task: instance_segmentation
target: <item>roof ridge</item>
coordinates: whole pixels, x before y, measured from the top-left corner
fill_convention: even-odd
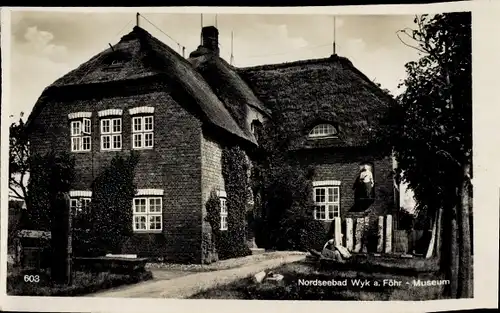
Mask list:
[[[340,62],[346,63],[352,65],[352,62],[348,58],[344,57],[335,54],[328,57],[323,58],[309,59],[305,59],[287,62],[278,63],[270,64],[266,64],[244,67],[235,67],[237,70],[242,71],[262,70],[269,69],[274,69],[290,67],[297,66],[312,64],[317,64],[335,62],[335,61]]]

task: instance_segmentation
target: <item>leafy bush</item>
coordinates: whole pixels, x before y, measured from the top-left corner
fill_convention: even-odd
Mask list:
[[[206,208],[207,214],[206,219],[209,224],[211,228],[211,237],[210,242],[206,242],[203,252],[208,254],[210,250],[215,250],[215,253],[219,254],[219,250],[223,254],[222,250],[225,250],[225,242],[223,242],[225,238],[221,238],[220,221],[220,202],[218,197],[215,191],[212,191],[206,204]]]
[[[311,181],[315,171],[310,167],[306,167],[296,163],[290,158],[288,149],[291,138],[291,134],[280,124],[275,124],[267,121],[259,134],[260,153],[252,173],[253,191],[259,195],[259,202],[255,203],[260,206],[261,216],[255,220],[256,241],[258,245],[269,249],[290,250],[306,250],[312,248],[317,248],[325,242],[326,232],[321,222],[313,220],[312,186]],[[280,121],[282,118],[279,112],[275,112],[275,120]]]
[[[214,248],[219,259],[226,259],[250,255],[251,252],[246,243],[246,209],[249,189],[247,173],[248,166],[245,154],[243,150],[236,146],[224,148],[222,156],[222,165],[227,197],[226,204],[228,212],[227,220],[228,226],[228,230],[220,231],[220,203],[219,198],[215,192],[212,192],[206,204],[207,216],[206,218],[210,225],[212,230],[212,245],[208,242],[204,243],[204,251],[205,253]],[[208,236],[205,237],[204,241],[208,241]]]
[[[134,153],[125,158],[120,155],[115,156],[111,161],[110,165],[96,178],[92,185],[91,217],[92,223],[91,233],[93,245],[88,255],[102,255],[108,253],[121,253],[122,246],[125,242],[132,234],[132,215],[131,204],[136,192],[136,187],[133,181],[135,173],[135,169],[139,159],[138,154]]]
[[[26,219],[22,222],[27,229],[42,230],[46,231],[51,230],[51,222],[52,216],[51,209],[60,193],[69,192],[72,180],[74,179],[74,160],[68,153],[57,154],[52,151],[45,155],[34,154],[31,158],[30,163],[30,175],[28,183],[28,188],[29,192],[26,198],[26,204],[28,209],[26,213]]]
[[[240,147],[236,146],[224,148],[222,155],[222,173],[225,183],[225,188],[227,195],[226,203],[228,212],[227,220],[228,226],[228,230],[220,234],[219,239],[222,244],[226,247],[218,251],[220,259],[225,259],[246,256],[252,254],[246,243],[246,211],[248,199],[248,194],[249,188],[247,171],[249,166],[247,162],[245,153]]]
[[[73,256],[79,257],[80,256],[86,256],[90,255],[94,248],[94,242],[93,235],[90,229],[73,229],[72,234],[72,250]]]

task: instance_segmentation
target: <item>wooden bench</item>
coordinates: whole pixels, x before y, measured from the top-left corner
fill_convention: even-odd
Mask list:
[[[103,256],[101,257],[77,257],[73,258],[73,266],[74,270],[97,272],[127,273],[140,272],[145,272],[145,266],[147,262],[147,258],[139,258],[117,257],[113,257]]]

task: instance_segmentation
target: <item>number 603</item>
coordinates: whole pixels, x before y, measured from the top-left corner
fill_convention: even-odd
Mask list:
[[[41,280],[40,279],[39,275],[24,275],[24,281],[27,282],[33,283],[37,283]]]

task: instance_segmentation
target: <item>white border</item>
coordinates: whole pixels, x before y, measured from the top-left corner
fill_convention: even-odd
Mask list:
[[[360,311],[372,310],[390,312],[415,312],[497,307],[498,273],[498,258],[499,182],[495,175],[500,172],[497,163],[500,157],[496,136],[499,125],[497,116],[500,103],[496,74],[500,70],[498,58],[500,54],[499,41],[494,38],[500,31],[498,23],[499,1],[481,1],[411,5],[378,5],[331,7],[259,8],[240,8],[236,7],[220,8],[209,7],[145,8],[2,8],[2,88],[3,118],[7,117],[6,107],[10,100],[10,74],[8,70],[10,62],[10,10],[17,11],[86,12],[102,13],[111,11],[116,12],[171,13],[268,14],[375,15],[377,14],[395,15],[473,10],[474,142],[474,237],[475,241],[474,284],[474,299],[447,300],[414,302],[395,301],[387,302],[375,301],[371,302],[353,301],[332,302],[322,301],[255,301],[233,300],[197,300],[97,298],[81,297],[70,298],[44,297],[17,297],[5,295],[6,262],[0,262],[0,301],[3,310],[42,311],[49,312],[95,311],[138,312],[169,312],[190,311],[202,308],[206,312],[232,312],[236,309],[246,308],[250,312],[271,309],[282,312],[330,310],[338,308],[348,311]],[[6,260],[7,212],[8,188],[1,188],[2,199],[1,252],[1,260]],[[2,123],[2,186],[7,186],[8,134],[8,121]]]

